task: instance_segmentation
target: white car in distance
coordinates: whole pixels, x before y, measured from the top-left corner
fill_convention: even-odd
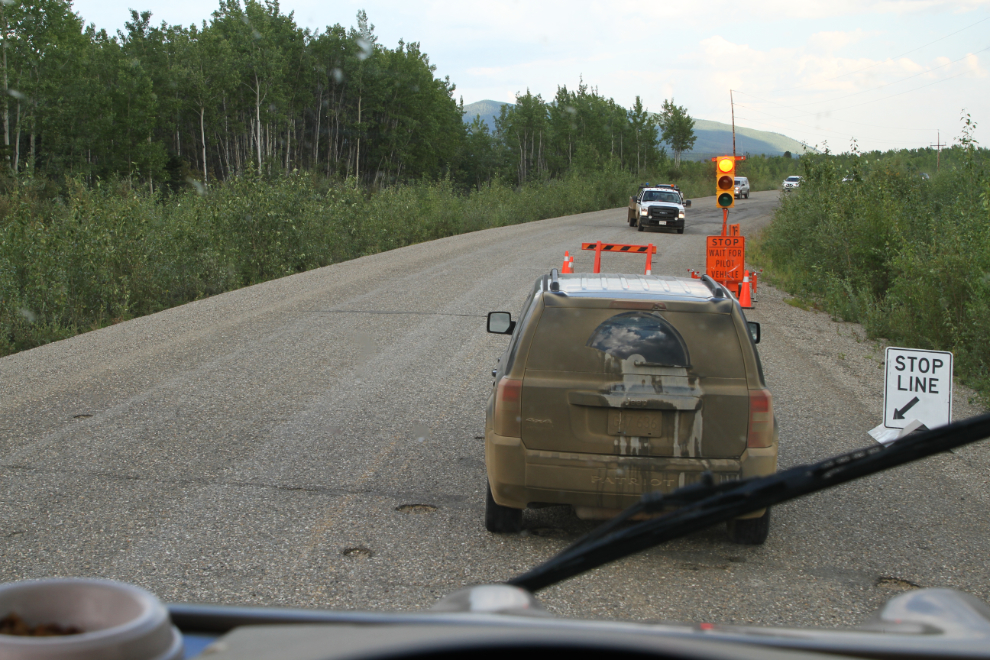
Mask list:
[[[785,192],[789,192],[795,190],[799,188],[801,183],[802,177],[798,176],[789,176],[783,181],[782,186],[782,190]]]
[[[744,198],[748,199],[750,192],[750,185],[747,177],[734,177],[734,196],[738,199]]]

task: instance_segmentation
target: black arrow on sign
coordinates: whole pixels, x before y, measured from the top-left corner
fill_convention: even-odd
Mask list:
[[[895,408],[894,412],[893,419],[898,420],[904,419],[904,413],[905,413],[916,404],[919,402],[918,397],[915,397],[902,408],[898,409]]]

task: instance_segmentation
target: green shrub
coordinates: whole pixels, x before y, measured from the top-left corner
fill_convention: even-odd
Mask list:
[[[962,146],[943,154],[942,170],[928,181],[919,175],[921,165],[904,153],[804,157],[805,176],[800,191],[785,198],[753,251],[753,259],[768,270],[769,280],[795,295],[816,300],[838,319],[861,322],[870,334],[904,346],[954,351],[958,374],[990,403],[990,328],[986,321],[990,314],[990,177],[986,169],[988,151]]]
[[[460,194],[448,179],[397,186],[371,193],[348,182],[335,182],[305,173],[266,179],[250,174],[199,193],[193,191],[164,198],[119,180],[89,188],[71,179],[60,192],[42,179],[16,183],[0,199],[0,355],[10,353],[240,287],[403,246],[482,229],[625,205],[636,183],[627,172],[607,165],[603,172],[528,185],[518,190],[499,180],[470,194]]]

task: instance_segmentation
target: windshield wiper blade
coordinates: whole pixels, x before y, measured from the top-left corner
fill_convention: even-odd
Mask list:
[[[761,509],[990,437],[990,413],[922,432],[911,434],[886,446],[878,444],[811,464],[799,466],[769,476],[719,484],[705,483],[692,484],[666,495],[648,493],[637,503],[612,520],[595,530],[543,564],[506,582],[533,592],[594,568],[660,544]],[[657,512],[672,506],[680,507],[666,515],[619,529],[623,523],[636,514]]]

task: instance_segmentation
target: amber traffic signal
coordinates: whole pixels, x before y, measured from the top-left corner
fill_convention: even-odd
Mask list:
[[[736,162],[734,156],[723,156],[716,159],[716,168],[717,204],[719,208],[730,208],[734,206],[734,183]]]

